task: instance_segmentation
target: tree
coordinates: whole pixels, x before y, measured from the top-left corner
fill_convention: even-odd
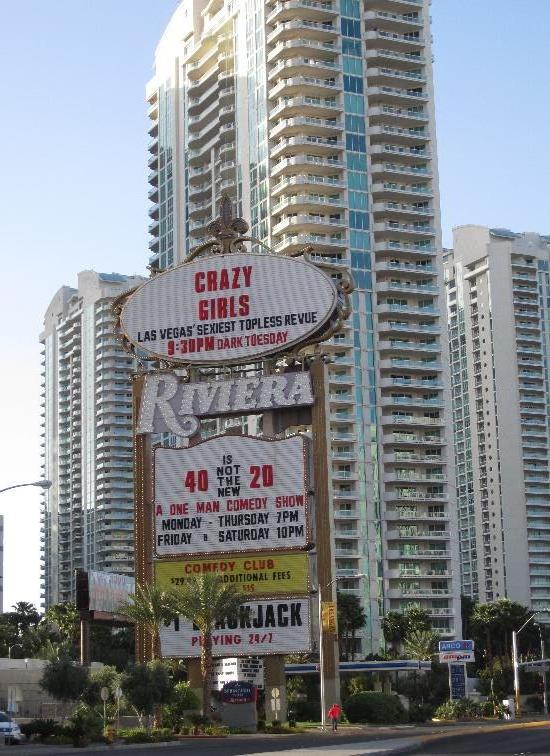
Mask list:
[[[135,630],[134,626],[119,628],[112,628],[102,624],[92,623],[91,630],[91,658],[106,665],[115,667],[120,671],[127,669],[135,660],[134,654],[135,642]]]
[[[164,709],[163,725],[173,729],[178,728],[184,724],[185,714],[191,710],[198,710],[200,707],[200,701],[187,682],[182,681],[174,685],[170,702]]]
[[[62,702],[68,702],[78,700],[82,695],[88,684],[89,678],[89,674],[87,668],[83,667],[69,660],[66,659],[49,663],[44,671],[39,685],[54,698]]]
[[[19,636],[22,636],[24,632],[28,630],[32,627],[36,627],[41,619],[40,614],[32,603],[21,601],[12,606],[12,611],[7,614],[9,621],[17,627]]]
[[[203,716],[209,716],[209,703],[212,668],[212,634],[217,624],[238,616],[244,596],[237,586],[224,582],[220,576],[207,573],[193,576],[174,591],[175,603],[178,614],[190,621],[197,627],[202,636],[201,649],[202,701],[202,710]]]
[[[82,700],[88,705],[94,707],[98,706],[102,704],[101,693],[101,688],[107,688],[110,696],[110,702],[114,704],[116,701],[114,693],[121,681],[121,674],[113,667],[105,666],[90,673],[88,683],[82,695]]]
[[[386,643],[390,644],[396,654],[400,645],[404,641],[407,631],[408,624],[406,616],[403,613],[395,611],[389,611],[382,619],[382,629]]]
[[[156,706],[160,706],[170,702],[172,693],[172,686],[167,668],[161,661],[157,660],[144,664],[137,664],[121,676],[121,687],[126,699],[136,712],[141,724],[145,715],[151,716]]]
[[[56,627],[62,640],[67,640],[74,644],[78,641],[80,629],[80,621],[78,611],[73,603],[69,602],[65,602],[52,605],[45,611],[44,620]]]
[[[150,635],[152,644],[152,659],[160,658],[160,628],[163,624],[171,622],[177,617],[178,612],[175,606],[175,596],[173,591],[167,590],[158,585],[152,584],[148,584],[141,586],[137,586],[134,594],[129,597],[129,601],[122,604],[118,609],[118,613],[130,619],[143,626]]]
[[[519,629],[532,615],[532,611],[517,602],[505,598],[485,604],[477,604],[474,608],[471,616],[470,625],[479,655],[485,658],[486,665],[491,667],[494,657],[510,659],[512,640],[512,632]],[[538,633],[531,622],[522,632],[518,639],[523,653],[532,653],[537,654],[539,646]]]
[[[404,651],[410,658],[422,661],[431,661],[437,648],[438,636],[431,631],[415,629],[407,633],[404,643]]]
[[[419,606],[411,606],[406,610],[405,615],[407,623],[406,633],[407,637],[411,633],[418,631],[423,631],[430,632],[432,627],[430,618],[427,612]]]
[[[355,636],[357,631],[362,629],[365,625],[366,617],[364,610],[358,597],[355,595],[337,592],[337,601],[338,626],[340,641],[340,655],[345,661],[354,660],[355,646]]]

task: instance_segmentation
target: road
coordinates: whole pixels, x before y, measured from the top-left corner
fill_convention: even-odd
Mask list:
[[[531,756],[531,754],[540,754],[546,756],[550,755],[550,726],[530,729],[516,729],[494,733],[478,733],[470,735],[458,736],[439,741],[425,746],[419,751],[422,755],[455,756],[467,754],[471,756]]]
[[[349,735],[342,732],[334,736],[330,733],[316,733],[293,736],[272,736],[238,737],[198,740],[187,740],[177,743],[110,749],[106,747],[88,748],[83,752],[89,756],[105,756],[106,752],[120,756],[169,756],[179,754],[184,756],[283,756],[315,756],[320,753],[329,756],[364,756],[390,748],[396,749],[418,741],[419,733],[403,731],[399,733],[389,731]],[[426,742],[414,751],[422,756],[528,756],[534,755],[550,756],[550,725],[536,728],[512,729],[490,733],[480,731],[467,735],[460,735],[439,739],[431,743]],[[47,746],[33,746],[27,749],[23,745],[13,756],[47,756],[72,752],[72,748],[60,748],[53,751]]]

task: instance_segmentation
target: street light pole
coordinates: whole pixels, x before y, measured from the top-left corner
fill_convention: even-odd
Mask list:
[[[544,663],[542,663],[543,696],[543,705],[544,713],[547,714],[548,712],[548,695],[546,673],[546,669]],[[542,632],[542,628],[538,624],[537,626],[539,633],[541,653],[541,662],[544,662],[545,656],[545,645]]]
[[[339,580],[348,579],[360,579],[368,576],[364,573],[360,573],[349,576],[345,575],[336,577],[322,588],[319,584],[317,588],[318,600],[319,643],[319,660],[320,682],[321,716],[321,727],[323,731],[326,729],[326,713],[325,690],[324,667],[323,637],[322,604],[322,598],[321,593]]]
[[[0,493],[11,490],[16,488],[28,486],[35,486],[41,488],[45,490],[49,489],[52,485],[52,481],[43,479],[38,481],[18,484],[10,486],[0,489]]]
[[[540,610],[532,614],[517,631],[512,631],[512,659],[514,678],[514,696],[515,700],[516,716],[520,714],[521,707],[520,698],[519,666],[518,655],[517,638],[524,628],[539,614],[550,612],[550,608],[544,610]]]

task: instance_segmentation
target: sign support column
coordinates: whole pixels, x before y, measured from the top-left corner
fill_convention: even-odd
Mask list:
[[[313,461],[314,477],[317,568],[317,584],[321,602],[336,602],[336,584],[334,580],[332,544],[333,537],[331,500],[329,486],[329,476],[327,472],[328,446],[328,411],[326,391],[327,377],[327,367],[322,359],[315,359],[310,366],[315,401],[312,412]],[[336,632],[322,632],[323,684],[325,699],[330,704],[340,702],[339,655]]]
[[[145,374],[133,375],[133,409],[134,431],[134,540],[135,575],[136,587],[152,583],[153,578],[152,569],[153,540],[152,525],[152,451],[150,434],[136,434]],[[153,640],[143,627],[136,623],[135,632],[135,654],[137,663],[142,663],[151,659],[153,650],[152,646]]]

